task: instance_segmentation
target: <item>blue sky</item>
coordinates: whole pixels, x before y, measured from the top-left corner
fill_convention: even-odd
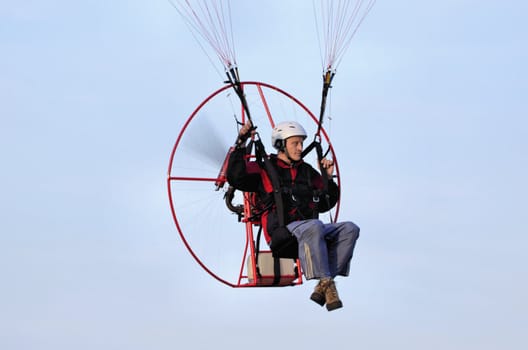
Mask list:
[[[293,288],[233,289],[220,284],[204,273],[185,250],[171,218],[165,183],[170,152],[187,115],[209,94],[222,86],[222,78],[196,43],[176,12],[167,1],[55,1],[2,2],[0,6],[0,195],[0,348],[5,349],[158,349],[219,347],[265,349],[274,343],[307,348],[344,346],[365,349],[524,349],[528,344],[525,328],[528,323],[526,237],[528,158],[526,13],[528,5],[521,1],[378,1],[339,66],[332,91],[332,140],[340,160],[344,191],[340,218],[355,221],[362,229],[349,278],[337,281],[345,307],[330,314],[308,300],[313,283]],[[272,0],[265,4],[233,1],[233,20],[238,62],[243,80],[266,81],[290,92],[316,112],[319,104],[321,65],[311,2]]]

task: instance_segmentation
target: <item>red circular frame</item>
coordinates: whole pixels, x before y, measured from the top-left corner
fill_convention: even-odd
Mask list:
[[[173,201],[171,183],[174,181],[202,181],[215,183],[219,178],[201,177],[180,177],[172,173],[174,159],[182,138],[189,125],[205,105],[218,95],[228,89],[232,88],[232,85],[227,85],[214,92],[201,102],[188,118],[181,129],[179,133],[171,153],[168,169],[167,186],[171,211],[173,219],[179,234],[186,248],[198,264],[210,275],[217,280],[231,287],[247,287],[256,286],[253,284],[241,283],[242,270],[237,282],[232,282],[219,275],[206,265],[195,252],[189,243],[180,225]],[[277,87],[266,83],[253,81],[241,82],[242,88],[249,86],[254,86],[258,89],[262,103],[270,116],[266,100],[262,92],[262,88],[273,90],[293,101],[298,106],[307,113],[310,118],[317,124],[319,122],[317,117],[300,101],[292,95]],[[340,184],[339,167],[333,148],[328,135],[325,129],[321,127],[321,132],[322,136],[327,143],[333,158],[335,166],[337,183]],[[340,203],[338,200],[333,218],[336,222],[339,213]],[[273,127],[273,119],[270,119],[270,123]],[[242,252],[243,256],[246,257],[246,252]]]

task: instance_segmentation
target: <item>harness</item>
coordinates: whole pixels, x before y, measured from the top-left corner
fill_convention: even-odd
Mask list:
[[[265,172],[271,183],[272,189],[271,193],[275,207],[279,228],[273,231],[273,235],[271,238],[270,247],[274,257],[281,258],[291,258],[296,259],[298,256],[298,248],[297,239],[288,230],[286,226],[285,209],[284,197],[288,198],[296,203],[295,191],[292,187],[282,181],[277,167],[267,155],[263,144],[260,139],[252,141],[254,143],[256,160],[259,165]],[[312,203],[314,204],[310,217],[306,217],[301,207],[297,207],[296,215],[298,219],[307,219],[316,218],[318,214],[317,205],[321,199],[329,201],[328,190],[328,176],[326,172],[322,170],[323,189],[312,192]],[[322,159],[321,145],[312,143],[308,152],[303,152],[303,156],[313,149],[315,147]],[[313,188],[310,173],[306,178],[308,182],[306,187]]]

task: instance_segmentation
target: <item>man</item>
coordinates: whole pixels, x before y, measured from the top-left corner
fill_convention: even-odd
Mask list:
[[[311,166],[302,160],[303,143],[307,136],[306,131],[299,123],[292,121],[278,123],[272,131],[272,145],[278,152],[269,156],[269,167],[255,167],[253,162],[246,162],[245,141],[251,132],[253,126],[248,122],[241,128],[235,149],[231,154],[227,171],[227,179],[232,186],[243,191],[257,192],[262,199],[264,211],[261,220],[266,239],[275,255],[281,257],[299,257],[303,272],[307,280],[318,278],[319,282],[310,297],[315,302],[331,311],[342,307],[334,281],[335,276],[348,276],[355,243],[359,236],[359,228],[353,222],[330,223],[326,224],[318,219],[318,214],[327,211],[336,205],[339,195],[339,188],[332,178],[334,171],[333,161],[325,158],[321,160],[320,169],[326,172],[328,183],[324,185],[324,177]],[[294,256],[290,255],[292,245],[295,250]],[[280,188],[274,188],[279,182]]]

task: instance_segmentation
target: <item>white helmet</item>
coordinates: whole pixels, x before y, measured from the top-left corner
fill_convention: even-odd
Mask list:
[[[274,148],[280,151],[284,149],[285,145],[284,141],[288,138],[295,136],[299,136],[303,137],[303,139],[307,137],[307,134],[304,128],[298,123],[294,121],[285,121],[287,122],[282,122],[278,124],[273,128],[271,141]]]

